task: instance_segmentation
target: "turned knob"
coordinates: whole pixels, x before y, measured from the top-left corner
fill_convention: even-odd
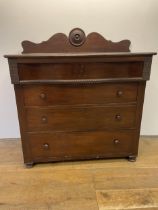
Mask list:
[[[120,97],[123,95],[123,91],[119,90],[117,92],[117,96]]]
[[[47,117],[46,116],[42,116],[41,120],[42,120],[43,123],[46,123],[47,121]]]
[[[119,121],[120,119],[121,121],[121,115],[117,115],[116,114],[115,119]]]
[[[117,139],[114,139],[114,144],[119,144],[121,142]]]
[[[49,145],[50,144],[47,143],[43,144],[43,149],[47,150],[48,148],[49,150]]]
[[[41,99],[45,99],[46,98],[46,94],[45,93],[41,93],[40,96]]]

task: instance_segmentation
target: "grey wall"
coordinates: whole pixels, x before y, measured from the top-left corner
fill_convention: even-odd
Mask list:
[[[36,42],[40,42],[47,39],[56,32],[63,32],[68,34],[71,29],[75,27],[81,27],[87,33],[94,31],[96,31],[100,33],[108,39],[115,41],[119,41],[126,38],[130,39],[132,42],[132,51],[158,51],[158,0],[43,0],[0,0],[0,138],[10,138],[19,137],[19,132],[16,108],[13,87],[10,83],[10,80],[7,60],[3,58],[3,55],[9,53],[20,53],[22,49],[21,50],[20,42],[26,39]],[[158,76],[158,58],[156,55],[153,61],[151,79],[147,86],[141,133],[144,135],[158,135],[158,84],[157,80]]]

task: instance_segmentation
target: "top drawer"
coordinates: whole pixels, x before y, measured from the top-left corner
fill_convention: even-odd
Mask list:
[[[143,73],[143,63],[141,62],[116,62],[112,63],[71,63],[59,64],[61,63],[55,64],[51,63],[43,64],[44,63],[38,64],[18,64],[18,69],[19,77],[20,81],[25,80],[64,80],[85,79],[100,79],[105,78],[103,79],[114,78],[114,79],[121,78],[141,78]]]

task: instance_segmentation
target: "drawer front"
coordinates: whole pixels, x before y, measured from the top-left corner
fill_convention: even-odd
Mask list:
[[[26,106],[45,106],[57,105],[61,105],[88,104],[98,104],[111,103],[130,102],[134,102],[138,99],[137,98],[138,83],[108,83],[104,84],[82,85],[77,86],[49,85],[27,85],[23,86],[24,102]]]
[[[27,116],[27,130],[30,131],[72,131],[95,130],[100,130],[108,128],[134,128],[136,119],[136,106],[128,106],[112,107],[100,106],[74,107],[75,106],[69,107],[62,107],[64,106],[56,108],[26,108]]]
[[[115,157],[119,156],[128,155],[134,153],[136,144],[135,132],[130,131],[114,132],[102,132],[76,132],[68,133],[60,132],[40,133],[28,134],[28,138],[32,155],[34,159],[39,158],[49,158],[54,157],[55,159],[84,158],[89,157],[93,158],[98,157],[106,157],[110,156]]]
[[[76,63],[54,64],[18,64],[18,68],[19,78],[21,80],[63,80],[82,79],[91,79],[112,78],[125,78],[142,77],[143,67],[143,63],[141,62],[118,62],[114,63]]]

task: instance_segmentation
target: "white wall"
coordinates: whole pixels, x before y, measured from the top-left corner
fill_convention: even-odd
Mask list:
[[[0,0],[0,138],[19,137],[19,131],[17,115],[13,87],[10,82],[7,60],[3,58],[4,54],[18,53],[22,50],[20,45],[21,41],[27,39],[36,42],[40,42],[47,39],[56,32],[63,32],[68,34],[71,29],[75,27],[80,27],[85,30],[86,33],[96,31],[100,33],[108,39],[115,41],[119,41],[126,38],[130,39],[132,42],[132,51],[158,51],[158,0]],[[155,56],[153,60],[151,79],[147,86],[141,133],[145,135],[158,135],[158,62],[157,56]]]

